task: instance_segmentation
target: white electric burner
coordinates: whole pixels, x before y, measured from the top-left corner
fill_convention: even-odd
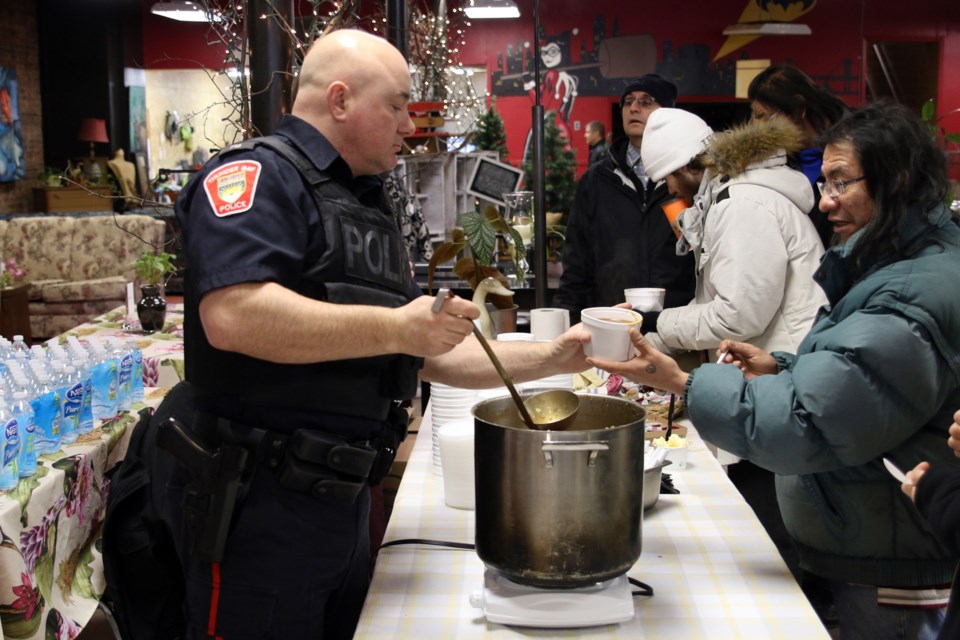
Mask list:
[[[634,607],[630,584],[626,575],[584,587],[560,589],[544,588],[519,584],[496,571],[486,568],[484,576],[484,589],[472,592],[470,599],[471,605],[484,610],[484,615],[490,622],[508,625],[535,627],[585,627],[618,623],[632,619],[634,615]]]

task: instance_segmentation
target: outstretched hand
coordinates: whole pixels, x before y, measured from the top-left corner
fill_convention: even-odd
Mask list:
[[[910,498],[915,501],[915,494],[917,485],[922,477],[930,467],[930,462],[921,462],[913,469],[905,474],[907,479],[901,486],[901,490]]]
[[[549,358],[550,366],[556,368],[558,373],[576,373],[584,371],[590,367],[583,350],[583,344],[590,341],[591,336],[581,323],[571,328],[553,340],[550,345],[551,351]]]
[[[719,363],[732,364],[742,371],[747,380],[763,375],[778,373],[777,363],[773,356],[759,348],[748,343],[729,340],[724,340],[720,345],[717,351],[717,356],[724,354]]]
[[[949,428],[948,446],[954,451],[955,456],[960,457],[960,409],[954,415],[954,422]]]
[[[630,337],[638,353],[634,358],[625,362],[614,361],[597,358],[587,358],[586,362],[591,366],[597,367],[612,373],[624,376],[635,382],[682,395],[688,377],[687,373],[683,372],[673,359],[654,348],[636,328],[631,328]]]

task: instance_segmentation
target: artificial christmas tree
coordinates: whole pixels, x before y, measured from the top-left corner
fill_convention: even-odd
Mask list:
[[[502,161],[507,157],[508,151],[503,121],[495,109],[495,101],[492,101],[488,110],[478,118],[472,138],[472,142],[478,150],[492,150],[498,152],[498,159]]]
[[[544,193],[546,212],[568,213],[575,195],[576,183],[576,155],[570,148],[569,141],[561,133],[559,128],[556,124],[554,112],[548,111],[545,116],[544,141],[543,147],[545,176]],[[536,179],[533,167],[533,153],[531,148],[521,167],[525,173],[525,188],[532,190]]]

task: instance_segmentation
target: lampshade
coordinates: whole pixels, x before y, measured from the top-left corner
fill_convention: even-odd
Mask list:
[[[473,19],[518,18],[520,17],[520,13],[517,4],[514,0],[468,0],[463,9],[468,18]]]
[[[104,119],[84,118],[81,122],[80,128],[77,139],[82,142],[99,143],[109,143],[109,139],[107,133]]]

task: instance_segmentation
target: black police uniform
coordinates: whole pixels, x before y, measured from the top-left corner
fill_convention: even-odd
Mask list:
[[[384,200],[381,181],[375,177],[355,178],[329,142],[307,122],[286,115],[274,136],[297,150],[323,184],[316,193],[289,160],[267,146],[224,150],[182,191],[175,208],[184,232],[188,267],[185,307],[185,365],[193,403],[201,418],[194,426],[195,434],[213,447],[256,429],[265,429],[281,443],[289,437],[283,465],[262,437],[250,449],[257,462],[246,480],[220,562],[189,561],[186,571],[189,637],[258,638],[351,638],[369,580],[369,493],[364,487],[354,496],[318,497],[310,479],[297,488],[299,466],[288,483],[290,448],[298,436],[322,434],[348,442],[374,442],[390,436],[396,411],[391,401],[415,394],[417,370],[423,361],[403,355],[300,365],[277,364],[215,349],[207,340],[199,320],[198,301],[209,291],[245,282],[275,282],[303,295],[332,302],[400,306],[419,294],[411,276],[398,228]],[[183,483],[191,477],[181,468]]]

